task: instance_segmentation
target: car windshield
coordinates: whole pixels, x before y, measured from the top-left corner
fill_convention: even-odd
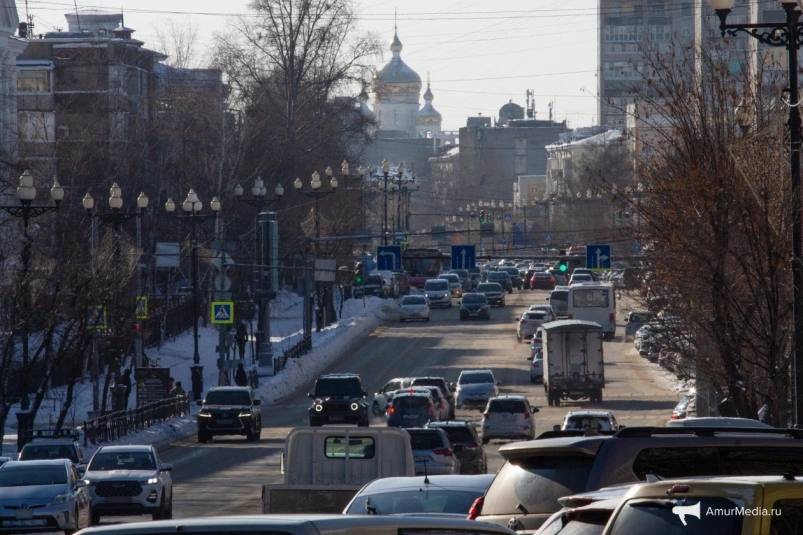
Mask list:
[[[435,386],[439,387],[442,391],[446,392],[446,382],[444,379],[436,378],[415,378],[412,382],[412,386]]]
[[[468,304],[482,304],[487,302],[487,298],[484,295],[470,294],[463,297],[463,303]]]
[[[319,397],[340,396],[360,397],[362,393],[361,385],[359,380],[355,378],[319,378],[315,387],[315,395]]]
[[[707,535],[713,533],[742,533],[743,515],[734,512],[744,505],[725,498],[705,498],[699,499],[695,497],[693,501],[686,499],[641,499],[631,500],[620,510],[611,527],[610,535],[620,535],[640,533],[648,533],[652,535]],[[678,513],[674,507],[689,507],[690,514],[685,516],[685,525],[682,524]],[[723,514],[706,514],[707,511],[723,511]],[[703,514],[691,513],[696,510]]]
[[[149,452],[138,451],[134,452],[105,452],[101,451],[94,456],[87,470],[93,471],[130,470],[155,470],[156,467],[153,455]]]
[[[494,399],[489,402],[488,411],[498,413],[526,413],[526,407],[524,402],[520,400],[506,399]]]
[[[215,405],[251,405],[251,399],[248,391],[244,390],[210,390],[207,394],[205,401],[206,404]]]
[[[566,301],[568,298],[568,291],[564,290],[559,290],[561,291],[554,291],[550,293],[550,301]]]
[[[27,461],[28,460],[67,459],[75,463],[79,462],[76,449],[73,445],[43,444],[27,444],[21,451],[19,459]]]
[[[422,305],[426,304],[426,298],[423,296],[414,295],[416,296],[404,296],[400,304],[405,305]]]
[[[434,430],[432,431],[410,431],[412,450],[430,450],[445,447],[444,442],[440,433]]]
[[[534,312],[529,312],[525,314],[525,319],[528,320],[541,321],[547,318],[547,314],[543,311],[532,311]]]
[[[450,282],[451,283],[460,283],[459,276],[453,273],[446,273],[448,274],[443,274],[439,277]]]
[[[452,444],[459,444],[474,443],[476,440],[473,434],[468,428],[460,426],[440,426],[437,428],[443,429],[446,433],[449,439]]]
[[[443,280],[441,281],[427,281],[424,286],[425,291],[448,291],[448,281]]]
[[[598,307],[607,308],[609,305],[610,292],[606,289],[585,289],[581,290],[575,290],[573,293],[574,306],[579,308]]]
[[[67,483],[68,479],[66,467],[61,465],[43,466],[12,466],[4,465],[0,470],[0,487],[14,487],[48,485],[62,485]]]
[[[441,513],[463,515],[467,514],[474,500],[485,492],[483,488],[475,491],[455,490],[436,487],[432,488],[425,486],[423,488],[357,496],[349,507],[347,514],[352,515],[377,514],[434,513]]]
[[[481,292],[501,292],[502,290],[501,286],[497,283],[486,283],[478,285],[477,290]]]
[[[573,280],[571,281],[592,281],[593,279],[591,275],[582,273],[577,273],[572,275],[571,279]]]
[[[611,431],[611,426],[610,421],[607,417],[599,416],[584,416],[578,415],[569,417],[564,428],[567,430],[583,430],[587,429],[605,431]]]
[[[459,384],[471,384],[494,383],[494,377],[492,373],[488,371],[480,371],[476,372],[469,372],[461,374],[459,380]]]

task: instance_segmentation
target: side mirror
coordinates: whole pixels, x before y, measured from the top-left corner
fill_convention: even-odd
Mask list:
[[[261,399],[254,399],[254,405],[259,406],[261,405]]]
[[[160,470],[166,472],[172,471],[173,470],[173,466],[172,464],[164,463],[161,466]]]

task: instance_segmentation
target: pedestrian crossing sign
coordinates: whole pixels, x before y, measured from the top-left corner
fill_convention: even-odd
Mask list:
[[[95,305],[89,308],[87,316],[87,329],[90,330],[101,331],[107,329],[107,310],[105,305]]]
[[[230,301],[215,301],[211,303],[211,324],[234,324],[234,302]]]
[[[148,311],[148,296],[143,295],[136,298],[136,312],[135,317],[139,320],[145,320],[149,318]]]

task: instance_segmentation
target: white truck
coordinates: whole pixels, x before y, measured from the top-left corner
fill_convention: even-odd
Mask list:
[[[415,465],[409,435],[403,428],[372,428],[345,426],[330,427],[309,427],[293,429],[286,438],[281,467],[283,483],[262,485],[262,511],[266,514],[323,513],[340,513],[359,489],[371,480],[379,478],[415,475]]]
[[[577,400],[587,398],[593,403],[602,401],[602,391],[605,385],[603,351],[603,328],[598,323],[578,320],[560,320],[543,324],[543,342],[544,386],[549,406],[559,406],[562,399]]]

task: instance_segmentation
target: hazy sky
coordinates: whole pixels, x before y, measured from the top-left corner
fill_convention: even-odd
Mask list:
[[[495,115],[499,107],[511,99],[524,106],[526,88],[535,90],[538,118],[547,118],[547,102],[554,101],[555,119],[568,119],[570,127],[594,124],[596,112],[596,0],[394,0],[358,0],[356,4],[361,29],[377,34],[386,45],[384,57],[375,60],[379,67],[390,58],[389,45],[393,35],[394,9],[398,10],[399,35],[404,47],[402,58],[425,79],[430,72],[435,107],[444,115],[444,129],[456,129],[464,125],[467,115]],[[198,31],[201,48],[206,49],[215,33],[224,32],[231,17],[248,12],[248,0],[77,0],[78,8],[86,9],[126,10],[126,25],[137,30],[135,36],[154,48],[157,29],[165,29],[168,18],[179,24],[192,24]],[[70,0],[27,0],[39,33],[67,25],[62,14],[75,8]],[[25,0],[16,0],[21,19],[25,16]]]

